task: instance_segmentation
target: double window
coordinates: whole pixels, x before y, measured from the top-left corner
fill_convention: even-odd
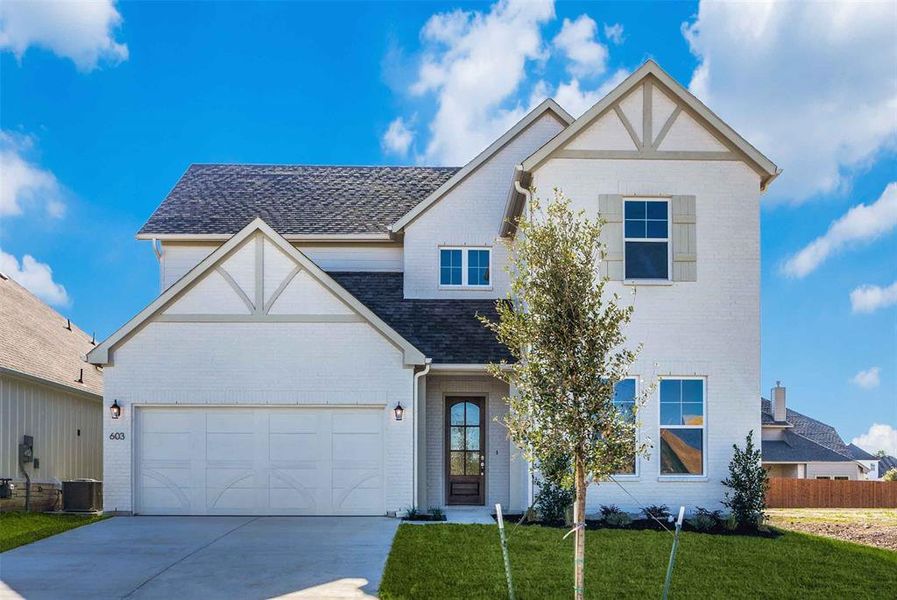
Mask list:
[[[491,285],[491,250],[487,248],[440,248],[439,282],[442,287],[461,287],[486,288]]]
[[[624,251],[625,279],[633,280],[656,279],[669,280],[669,259],[670,255],[669,242],[669,201],[662,199],[639,199],[637,200],[626,200],[624,204]]]
[[[613,402],[614,406],[622,416],[630,422],[635,420],[636,378],[626,378],[616,383],[614,387],[614,395]],[[634,439],[633,446],[633,453],[629,468],[617,473],[620,475],[637,475],[635,448],[637,443]]]
[[[689,378],[662,379],[660,384],[660,475],[704,475],[705,383],[703,379]]]

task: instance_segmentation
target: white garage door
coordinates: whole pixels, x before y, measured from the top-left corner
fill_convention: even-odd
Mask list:
[[[383,433],[384,413],[382,408],[262,408],[142,408],[138,410],[136,512],[140,514],[242,515],[375,515],[384,514],[383,455]]]

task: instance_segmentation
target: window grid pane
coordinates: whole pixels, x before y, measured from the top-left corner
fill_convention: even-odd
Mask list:
[[[489,284],[489,250],[468,250],[468,285],[475,286],[485,286]]]
[[[440,252],[440,285],[462,285],[462,255],[460,249],[442,249]]]

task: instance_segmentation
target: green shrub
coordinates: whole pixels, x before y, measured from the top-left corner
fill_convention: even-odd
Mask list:
[[[444,516],[444,512],[442,508],[433,506],[428,509],[428,513],[436,520],[441,520]]]
[[[612,504],[610,505],[600,505],[600,512],[603,519],[604,519],[613,514],[617,514],[623,512],[617,505]]]
[[[667,505],[662,504],[660,505],[649,505],[643,508],[642,512],[645,518],[653,520],[655,519],[662,522],[667,521],[670,516],[670,512]]]
[[[632,519],[628,513],[620,511],[622,512],[611,513],[604,517],[604,521],[609,527],[620,528],[624,528],[628,526],[632,523]]]
[[[723,518],[721,512],[717,510],[712,511],[698,506],[693,517],[688,520],[689,524],[696,530],[700,532],[707,532],[712,530],[722,523]]]
[[[566,521],[566,515],[568,508],[572,507],[574,496],[573,490],[569,489],[545,479],[541,479],[539,486],[539,491],[535,499],[535,505],[543,521],[552,522],[559,522]]]
[[[417,508],[413,506],[409,506],[405,511],[405,518],[410,519],[412,519],[416,517],[419,513],[418,509]]]
[[[768,474],[761,464],[761,450],[754,447],[751,430],[746,439],[746,445],[744,450],[739,449],[737,445],[733,445],[734,453],[729,465],[729,477],[722,481],[723,485],[730,488],[731,492],[726,492],[723,505],[730,509],[738,527],[748,529],[758,529],[764,521],[766,506],[766,495],[768,487]]]

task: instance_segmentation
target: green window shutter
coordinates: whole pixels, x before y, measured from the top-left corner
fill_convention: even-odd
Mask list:
[[[671,242],[673,271],[672,276],[673,281],[697,281],[696,212],[696,198],[692,195],[672,196],[672,235]]]
[[[624,252],[623,231],[623,202],[622,195],[614,194],[601,194],[599,198],[599,215],[604,221],[601,236],[601,240],[604,245],[604,253],[600,262],[600,271],[602,276],[606,276],[611,280],[620,281],[624,280],[623,263]]]

